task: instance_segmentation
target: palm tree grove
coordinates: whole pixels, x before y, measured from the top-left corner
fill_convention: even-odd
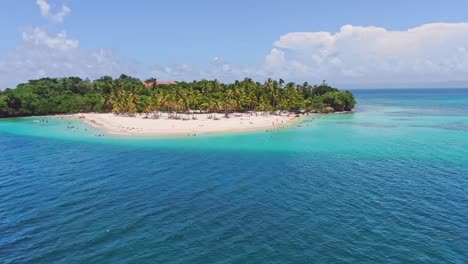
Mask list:
[[[156,119],[161,111],[171,113],[171,118],[179,118],[180,113],[223,113],[225,117],[229,117],[229,113],[238,112],[259,111],[264,113],[273,112],[316,112],[321,113],[353,110],[356,101],[350,91],[340,91],[323,82],[319,85],[310,85],[306,82],[299,86],[293,82],[285,83],[283,79],[276,80],[268,79],[264,83],[256,82],[249,78],[231,83],[222,83],[216,80],[205,80],[189,82],[173,82],[169,84],[160,82],[153,78],[143,81],[133,77],[122,74],[119,78],[115,79],[105,76],[93,81],[76,77],[56,78],[44,78],[17,85],[17,88],[0,91],[0,117],[8,117],[57,114],[88,112],[112,112],[118,114],[133,116],[138,113],[151,113]]]

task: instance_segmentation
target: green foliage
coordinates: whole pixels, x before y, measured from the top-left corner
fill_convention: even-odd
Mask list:
[[[338,92],[338,89],[334,88],[331,87],[325,84],[321,84],[323,85],[313,87],[311,92],[312,92],[313,95],[323,95],[330,92]]]
[[[311,86],[307,82],[299,86],[291,82],[286,84],[282,79],[278,81],[270,79],[263,83],[255,82],[249,78],[229,84],[225,84],[215,80],[205,80],[179,83],[172,85],[155,85],[156,79],[152,78],[146,81],[154,84],[145,86],[139,79],[122,74],[119,78],[115,79],[108,76],[104,76],[94,81],[84,80],[78,77],[58,78],[44,78],[17,85],[17,89],[7,89],[0,93],[0,117],[6,117],[84,112],[111,112],[127,114],[159,112],[164,111],[178,113],[184,112],[188,113],[193,110],[201,110],[213,113],[223,112],[227,118],[232,111],[297,111],[302,110],[319,112],[330,106],[336,111],[349,111],[353,109],[356,102],[352,94],[348,91],[342,92],[325,84],[318,86]]]

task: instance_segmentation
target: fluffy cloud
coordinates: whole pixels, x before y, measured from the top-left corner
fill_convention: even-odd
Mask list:
[[[50,9],[50,5],[44,0],[37,0],[36,3],[39,6],[41,14],[43,17],[47,17],[49,14]]]
[[[402,31],[394,31],[372,26],[365,27],[345,25],[336,33],[324,32],[294,32],[283,35],[273,43],[273,47],[266,57],[263,65],[242,67],[229,64],[217,56],[209,67],[197,67],[185,65],[176,65],[168,67],[160,67],[152,72],[156,75],[171,79],[205,78],[216,78],[224,80],[231,80],[249,77],[261,80],[269,77],[274,78],[282,78],[299,82],[306,81],[319,83],[324,79],[341,87],[404,87],[447,86],[466,86],[468,82],[468,23],[432,23]]]
[[[17,50],[6,56],[6,60],[0,61],[0,89],[8,87],[14,87],[18,83],[37,78],[48,77],[78,76],[85,78],[97,78],[103,75],[117,76],[122,73],[138,76],[145,72],[145,68],[133,61],[121,58],[115,55],[111,49],[102,49],[90,52],[84,50],[79,47],[79,41],[68,38],[67,33],[63,31],[56,34],[50,34],[43,29],[39,28],[30,28],[22,33],[22,43],[18,46]]]
[[[59,23],[63,22],[64,18],[71,12],[71,10],[68,6],[64,5],[61,6],[61,10],[54,14],[49,11],[51,11],[51,7],[49,3],[45,0],[36,0],[36,4],[39,6],[40,12],[42,16],[50,19],[58,23]]]
[[[204,79],[216,79],[224,81],[233,81],[237,79],[242,79],[246,77],[261,79],[265,77],[265,75],[259,67],[249,66],[242,66],[232,65],[228,63],[221,57],[214,57],[211,62],[205,65],[174,64],[173,65],[157,66],[150,67],[149,75],[156,77],[161,80],[183,80],[188,81]]]
[[[401,31],[393,31],[378,27],[360,27],[348,25],[344,26],[336,33],[324,32],[294,32],[283,35],[275,42],[261,65],[253,65],[242,66],[229,64],[221,57],[216,57],[204,65],[192,65],[184,64],[145,66],[134,61],[117,56],[111,49],[101,49],[94,51],[85,51],[79,47],[79,41],[68,37],[65,31],[52,34],[41,28],[35,27],[22,32],[22,41],[16,50],[5,57],[0,63],[0,89],[14,86],[18,83],[37,78],[46,77],[79,76],[83,78],[96,78],[104,75],[117,76],[123,73],[142,78],[155,77],[161,80],[171,80],[218,79],[224,81],[231,81],[248,77],[258,80],[269,78],[281,78],[298,82],[320,83],[324,79],[339,87],[385,87],[464,86],[468,85],[468,23],[433,23]],[[45,1],[41,8],[47,15],[51,8]]]
[[[57,49],[62,51],[66,51],[72,49],[76,49],[79,44],[78,40],[67,39],[67,35],[65,31],[60,32],[54,36],[50,36],[47,32],[39,28],[34,28],[29,30],[22,33],[22,38],[25,42],[33,45],[34,46],[44,46],[51,49]]]
[[[456,81],[468,81],[468,58],[467,54],[468,42],[468,23],[432,23],[402,31],[393,31],[378,27],[362,27],[347,25],[343,26],[338,33],[320,32],[296,32],[283,35],[273,43],[274,47],[267,56],[265,66],[279,76],[292,76],[298,79],[320,79],[324,78],[343,83],[347,82],[364,84],[411,85],[418,83]]]

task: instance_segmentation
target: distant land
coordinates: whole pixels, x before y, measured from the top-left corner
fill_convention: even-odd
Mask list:
[[[117,80],[106,75],[94,81],[77,77],[57,78],[45,78],[18,85],[16,89],[10,89],[0,92],[0,117],[15,117],[57,115],[62,118],[78,118],[111,134],[140,135],[195,135],[201,133],[228,132],[287,127],[299,114],[318,113],[327,113],[341,111],[352,111],[356,102],[352,92],[335,89],[324,82],[318,85],[287,83],[283,79],[276,80],[268,79],[263,84],[248,78],[227,84],[212,80],[205,80],[189,82],[159,81],[154,78],[143,80],[122,74]]]
[[[275,80],[269,79],[262,83],[256,82],[249,78],[231,83],[222,83],[216,80],[205,80],[189,82],[159,81],[153,78],[143,81],[137,78],[122,74],[119,78],[115,79],[105,76],[93,81],[77,77],[57,78],[44,78],[20,84],[14,89],[7,89],[0,92],[0,117],[12,117],[78,113],[89,112],[112,113],[132,116],[139,113],[153,113],[164,112],[173,113],[175,119],[181,113],[205,112],[210,113],[223,113],[227,117],[234,112],[260,111],[265,112],[324,112],[349,111],[353,109],[356,102],[351,92],[339,90],[330,86],[324,82],[320,85],[298,84],[291,82],[286,83],[283,79]]]
[[[438,89],[443,88],[451,89],[451,88],[455,89],[459,89],[468,88],[468,81],[448,81],[444,82],[412,82],[390,83],[392,84],[384,83],[342,83],[344,84],[337,83],[337,86],[342,87],[346,87],[346,89],[430,89],[434,88]]]

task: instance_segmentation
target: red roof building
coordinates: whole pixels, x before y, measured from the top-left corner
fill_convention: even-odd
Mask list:
[[[157,80],[156,85],[173,85],[177,84],[177,82],[171,81],[158,81]],[[154,84],[154,82],[142,82],[142,84],[146,87],[152,87]]]

